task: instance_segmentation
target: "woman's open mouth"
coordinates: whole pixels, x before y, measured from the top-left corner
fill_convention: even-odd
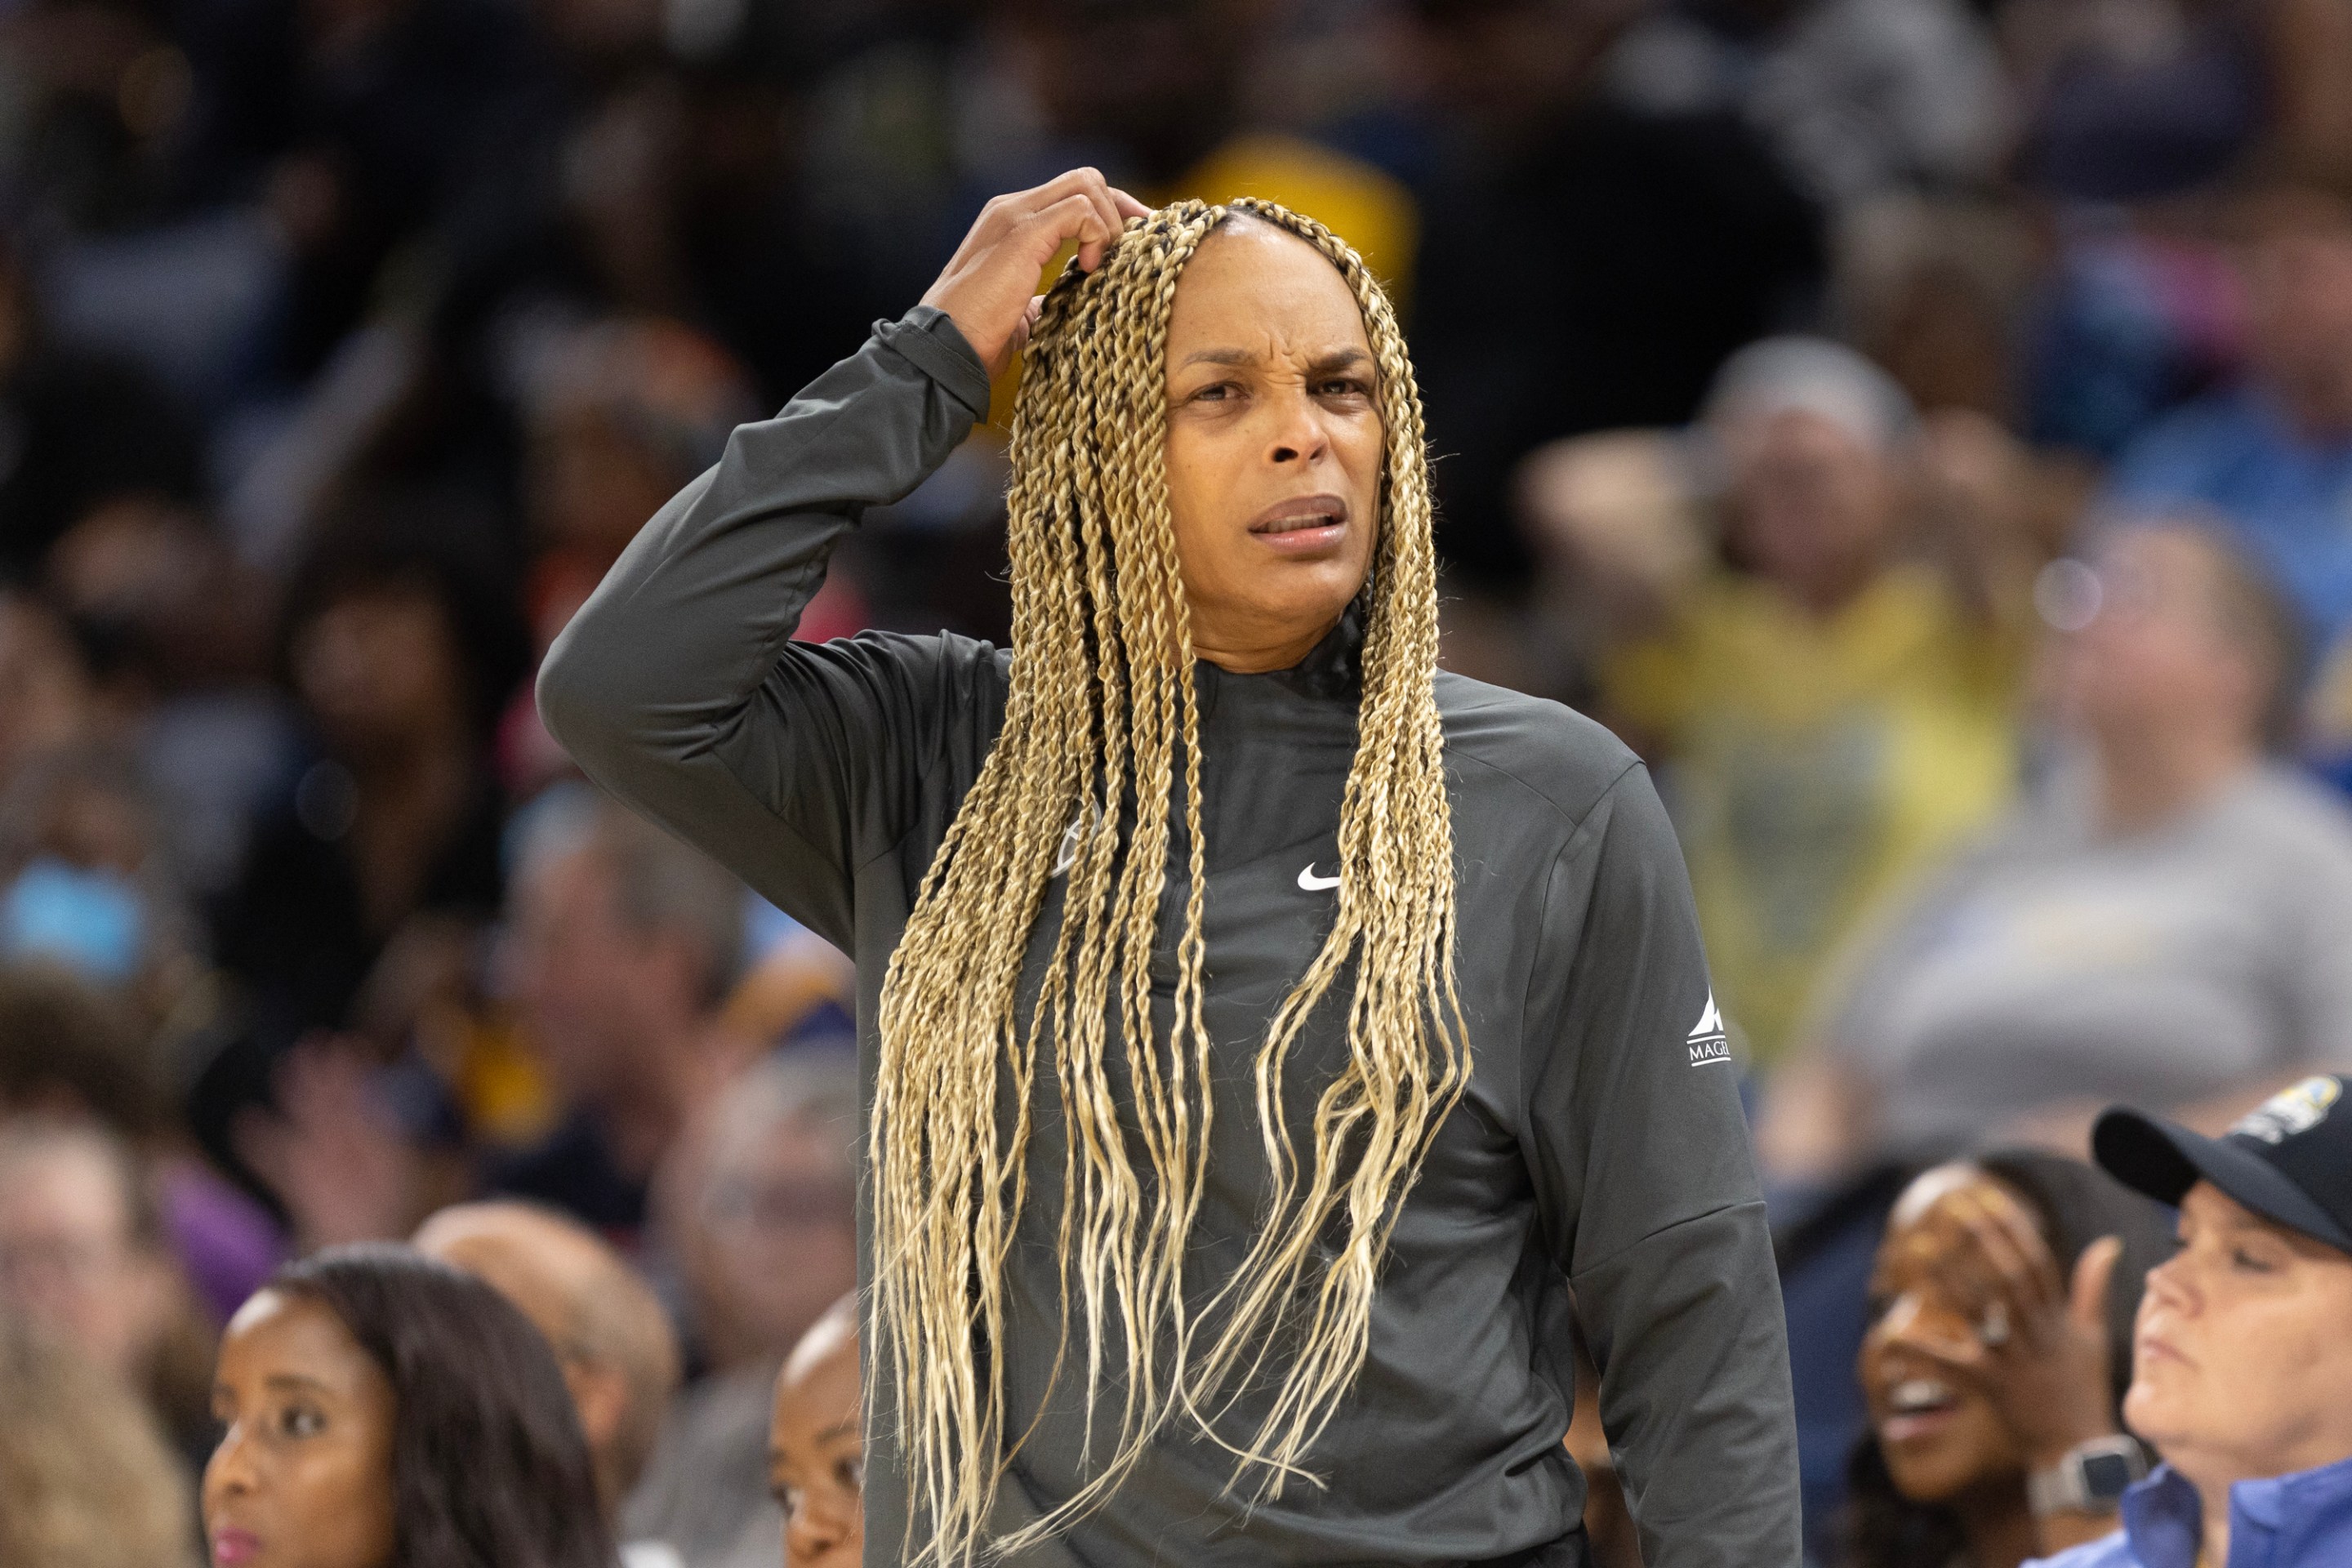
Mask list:
[[[1336,548],[1345,536],[1349,518],[1347,501],[1331,494],[1318,494],[1285,500],[1262,511],[1250,524],[1250,531],[1270,548],[1285,555],[1315,555]]]
[[[1950,1385],[1937,1379],[1906,1378],[1889,1390],[1883,1400],[1885,1413],[1876,1426],[1882,1443],[1894,1444],[1932,1436],[1949,1423],[1958,1405],[1958,1394]]]

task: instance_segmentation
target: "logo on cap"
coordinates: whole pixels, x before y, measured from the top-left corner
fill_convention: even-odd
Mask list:
[[[2231,1134],[2250,1136],[2273,1146],[2314,1128],[2326,1119],[2343,1091],[2336,1079],[2313,1076],[2273,1097],[2230,1129]]]

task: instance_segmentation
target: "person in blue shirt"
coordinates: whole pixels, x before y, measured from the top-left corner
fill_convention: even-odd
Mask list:
[[[2160,419],[2126,447],[2111,473],[2101,510],[2121,517],[2214,513],[2285,588],[2322,647],[2332,646],[2352,623],[2352,204],[2335,193],[2280,184],[2252,194],[2239,208],[2247,328],[2247,374],[2241,383],[2209,395]]]
[[[2179,1208],[2179,1252],[2149,1274],[2135,1329],[2133,1382],[2123,1406],[2126,1424],[2163,1458],[2155,1472],[2123,1493],[2120,1531],[2045,1560],[2043,1568],[2338,1568],[2352,1563],[2352,1079],[2311,1077],[2267,1101],[2217,1140],[2129,1110],[2109,1110],[2093,1131],[2097,1163],[2126,1184]],[[2080,1491],[2088,1478],[2080,1468],[2058,1480]]]

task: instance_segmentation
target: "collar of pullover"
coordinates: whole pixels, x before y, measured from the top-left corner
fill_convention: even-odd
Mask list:
[[[1256,688],[1272,686],[1314,700],[1352,700],[1360,695],[1365,613],[1361,596],[1349,605],[1335,626],[1298,664],[1284,669],[1247,674],[1230,672],[1205,660],[1196,661],[1196,689],[1203,719],[1213,716],[1222,701],[1245,700],[1244,694]]]

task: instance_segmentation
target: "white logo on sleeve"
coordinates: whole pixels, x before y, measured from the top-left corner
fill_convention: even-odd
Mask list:
[[[1686,1036],[1690,1065],[1698,1066],[1730,1060],[1727,1034],[1719,1009],[1710,990],[1706,1004],[1696,1024]]]
[[[1298,875],[1297,884],[1302,890],[1310,891],[1328,890],[1339,887],[1341,878],[1336,874],[1327,877],[1320,877],[1315,874],[1314,863],[1310,861]]]

